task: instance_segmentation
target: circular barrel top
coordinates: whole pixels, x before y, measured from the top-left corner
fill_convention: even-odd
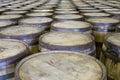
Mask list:
[[[28,18],[20,20],[20,23],[27,24],[43,24],[52,22],[52,19],[50,18]]]
[[[22,11],[17,11],[13,10],[15,11],[7,11],[2,14],[22,14],[28,12],[23,10],[24,11],[20,10]]]
[[[101,10],[94,9],[92,10],[80,10],[80,12],[92,12],[90,13],[97,12],[101,12]]]
[[[60,11],[55,11],[56,14],[78,14],[80,12],[76,11],[70,11],[68,10],[64,11],[66,10],[62,11],[58,10]]]
[[[86,21],[88,21],[94,24],[95,22],[95,24],[98,23],[104,23],[102,24],[107,23],[114,23],[112,24],[116,23],[115,24],[119,22],[119,20],[112,18],[108,18],[104,17],[106,18],[91,18]]]
[[[57,22],[52,24],[52,27],[61,28],[65,28],[76,29],[74,28],[78,29],[83,28],[87,28],[91,27],[91,24],[90,24],[86,22],[80,21],[66,21],[62,22]]]
[[[16,58],[18,58],[14,56],[17,56],[20,55],[18,56],[22,55],[27,54],[22,52],[26,51],[27,47],[27,45],[22,42],[17,40],[5,39],[0,39],[0,62],[3,60],[8,60],[8,59],[13,57]],[[13,60],[12,58],[11,60]]]
[[[71,14],[68,14],[66,15],[57,15],[53,17],[56,19],[79,19],[84,17],[80,15]]]
[[[37,27],[33,26],[21,25],[17,25],[19,26],[12,26],[0,31],[0,35],[14,36],[22,36],[34,34],[38,34],[43,31],[43,30]]]
[[[92,42],[92,40],[90,36],[88,38],[88,35],[80,33],[74,32],[49,32],[51,33],[47,33],[40,37],[41,41],[45,43],[53,45],[68,46],[82,45]]]
[[[110,16],[110,14],[106,13],[85,13],[82,15],[89,17],[100,17],[98,16],[105,17]]]
[[[8,26],[12,24],[15,24],[11,21],[0,21],[0,28],[2,28]]]
[[[32,12],[53,12],[55,10],[49,9],[39,9],[41,10],[34,9],[36,10],[32,10]]]
[[[35,55],[30,56],[21,61],[17,67],[16,73],[19,80],[103,80],[102,78],[104,74],[104,70],[102,66],[101,66],[99,61],[92,57],[86,55],[74,53],[73,52],[59,51],[50,51],[52,52],[47,52],[39,53]]]
[[[39,16],[43,17],[41,16],[52,16],[54,14],[52,13],[29,13],[25,15],[32,17]]]
[[[2,20],[7,19],[13,19],[20,18],[22,16],[20,15],[0,15],[0,20],[4,19]]]
[[[107,41],[111,43],[120,47],[120,33],[113,33],[113,34],[107,37],[106,40]]]

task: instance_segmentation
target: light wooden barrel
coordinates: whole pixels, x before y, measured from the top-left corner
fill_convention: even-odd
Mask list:
[[[24,10],[19,11],[15,10],[11,10],[13,11],[8,11],[1,13],[3,14],[12,15],[21,14],[19,15],[23,15],[28,12]]]
[[[112,18],[89,18],[87,21],[91,23],[92,25],[93,23],[93,34],[95,38],[96,42],[97,49],[98,49],[97,53],[97,57],[99,57],[99,53],[100,55],[102,45],[104,38],[105,35],[110,32],[115,32],[116,24],[119,23],[119,20]]]
[[[41,28],[46,29],[50,28],[50,25],[53,19],[44,17],[45,18],[37,17],[35,18],[26,18],[19,21],[19,24],[32,26],[36,26]]]
[[[61,10],[53,12],[57,15],[61,15],[64,14],[62,15],[69,14],[79,14],[79,12],[77,11],[70,11],[68,10],[64,11],[66,10],[61,11],[63,10],[59,11]]]
[[[15,24],[15,22],[9,21],[0,21],[0,32],[3,28],[4,29]]]
[[[65,14],[67,15],[55,15],[54,17],[55,21],[74,21],[72,20],[77,21],[83,21],[83,16],[81,15],[69,14]]]
[[[63,50],[76,52],[80,52],[93,56],[95,56],[95,50],[96,50],[93,37],[91,35],[75,32],[48,32],[50,33],[43,34],[39,39],[39,44],[41,51],[45,51],[56,50]]]
[[[48,12],[49,13],[50,12],[51,13],[55,10],[49,9],[42,9],[38,10],[40,9],[34,9],[36,10],[32,10],[32,12],[40,13],[44,12],[42,13]]]
[[[38,45],[38,41],[39,37],[42,33],[44,30],[34,26],[29,26],[20,25],[16,26],[12,26],[0,31],[0,38],[11,39],[15,39],[23,41],[27,43],[28,44],[31,51],[31,53],[35,53],[39,51]]]
[[[27,45],[22,42],[17,40],[5,39],[0,39],[0,80],[14,80],[14,75],[15,69],[17,62],[28,55],[29,55],[29,50]]]
[[[17,22],[18,20],[19,19],[23,16],[20,15],[0,15],[0,21],[3,21],[1,20],[6,21],[10,21]]]
[[[92,25],[86,22],[80,21],[64,21],[62,22],[56,22],[52,24],[51,25],[51,31],[64,32],[75,32],[86,33],[91,34],[92,32]]]
[[[101,62],[94,58],[90,56],[83,54],[75,53],[75,52],[57,51],[52,51],[48,52],[43,52],[36,54],[35,54],[24,59],[17,65],[16,71],[16,75],[15,80],[107,80],[106,75],[106,70],[104,66]]]
[[[49,12],[43,13],[44,12],[40,13],[30,13],[26,14],[26,16],[31,17],[52,17],[53,13],[47,13]]]
[[[107,13],[99,12],[101,13],[96,12],[98,13],[86,13],[82,14],[88,19],[89,18],[95,18],[106,17],[110,17],[111,15]]]
[[[80,10],[81,13],[98,13],[102,11],[100,10],[95,9],[91,10]]]
[[[103,48],[101,55],[101,60],[105,65],[107,69],[108,73],[108,79],[111,80],[120,80],[120,33],[111,33],[113,34],[108,34],[105,36],[105,40]]]

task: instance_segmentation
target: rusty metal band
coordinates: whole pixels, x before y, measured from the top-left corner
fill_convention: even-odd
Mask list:
[[[90,31],[92,29],[90,27],[86,28],[72,28],[74,29],[67,28],[63,28],[51,27],[51,30],[56,31],[64,31],[62,32],[67,31],[79,32],[83,32]]]

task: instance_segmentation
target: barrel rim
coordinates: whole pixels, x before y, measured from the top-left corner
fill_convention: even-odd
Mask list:
[[[81,54],[77,52],[65,51],[56,51],[58,50],[54,51],[42,52],[40,52],[36,54],[31,55],[25,58],[18,63],[15,70],[16,76],[15,74],[15,79],[20,80],[21,80],[18,72],[19,72],[19,70],[22,65],[23,64],[28,60],[36,56],[39,56],[41,54],[57,54],[57,52],[62,52],[66,53],[77,54],[85,56],[87,56],[87,57],[92,59],[96,61],[97,64],[98,62],[98,64],[101,68],[103,72],[101,78],[101,80],[106,80],[107,76],[106,78],[107,74],[106,67],[105,68],[104,64],[95,58],[85,54]]]

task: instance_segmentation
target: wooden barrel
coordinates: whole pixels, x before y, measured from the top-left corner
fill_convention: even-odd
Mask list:
[[[91,34],[92,33],[91,29],[92,31],[92,25],[86,22],[80,21],[65,21],[61,22],[56,22],[51,25],[51,31],[64,32],[75,32],[86,33]]]
[[[120,73],[120,33],[111,33],[113,34],[108,34],[105,36],[105,40],[102,52],[101,56],[101,60],[105,65],[107,69],[108,73],[108,77],[110,77],[107,79],[112,80],[120,80],[120,75],[119,77]]]
[[[32,80],[55,80],[53,79],[60,80],[92,80],[107,80],[106,75],[106,70],[104,66],[101,62],[94,58],[90,56],[82,54],[75,53],[75,52],[57,51],[51,51],[49,52],[43,52],[36,54],[35,54],[24,59],[19,63],[16,69],[16,75],[15,80]],[[88,77],[85,77],[86,76]]]
[[[29,54],[29,50],[27,45],[22,42],[17,40],[5,39],[0,39],[0,80],[14,80],[14,75],[15,69],[17,62]]]
[[[53,13],[49,13],[47,12],[45,13],[41,12],[43,13],[29,13],[25,15],[29,17],[34,17],[32,18],[37,17],[52,17]]]
[[[0,31],[0,38],[11,39],[15,39],[23,41],[27,43],[28,44],[31,51],[31,53],[35,53],[39,51],[38,46],[38,39],[40,35],[41,35],[44,30],[34,26],[27,26],[23,25],[19,25],[17,26],[12,26]]]
[[[95,50],[96,50],[93,37],[91,35],[75,32],[48,32],[50,33],[43,34],[39,39],[39,43],[41,51],[57,50],[63,50],[76,52],[80,52],[93,56],[95,56]]]
[[[64,11],[60,10],[62,11],[56,11],[54,12],[56,15],[60,15],[64,14],[62,15],[69,14],[79,14],[79,12],[77,11],[71,11],[67,10],[69,11],[65,10],[67,11],[63,10]]]
[[[97,56],[98,58],[101,51],[102,44],[104,39],[104,36],[109,32],[114,32],[116,27],[116,24],[119,23],[119,20],[112,18],[91,18],[86,21],[91,22],[89,23],[93,24],[93,34],[95,38],[96,42],[97,50],[98,48],[97,54]]]
[[[69,8],[71,9],[61,8],[57,8],[54,10],[59,11],[76,11],[76,9],[72,8],[73,9]]]
[[[55,21],[72,21],[70,20],[74,21],[72,20],[77,21],[83,21],[83,16],[81,15],[69,14],[65,14],[67,15],[55,15],[54,17]]]
[[[10,21],[0,21],[0,32],[3,28],[4,29],[11,26],[15,24],[14,22]]]
[[[110,17],[111,15],[107,13],[102,13],[104,12],[98,13],[99,12],[95,13],[85,13],[83,14],[87,20],[87,18],[93,18],[106,17]]]
[[[14,15],[18,14],[23,15],[28,12],[24,10],[19,11],[15,10],[12,11],[9,11],[3,12],[3,14]]]
[[[23,16],[19,15],[0,15],[0,21],[4,20],[5,21],[10,21],[17,22],[18,20],[19,19]]]
[[[19,24],[25,25],[29,25],[32,26],[30,25],[35,26],[45,29],[49,28],[52,21],[52,19],[50,18],[43,17],[45,18],[38,17],[34,17],[36,18],[26,18],[19,21]]]
[[[80,10],[81,13],[97,13],[101,12],[101,10],[95,9],[91,10]]]
[[[49,9],[42,9],[38,10],[40,9],[34,9],[36,10],[32,10],[32,12],[40,13],[44,12],[42,13],[48,12],[49,13],[50,12],[51,13],[55,10]]]

